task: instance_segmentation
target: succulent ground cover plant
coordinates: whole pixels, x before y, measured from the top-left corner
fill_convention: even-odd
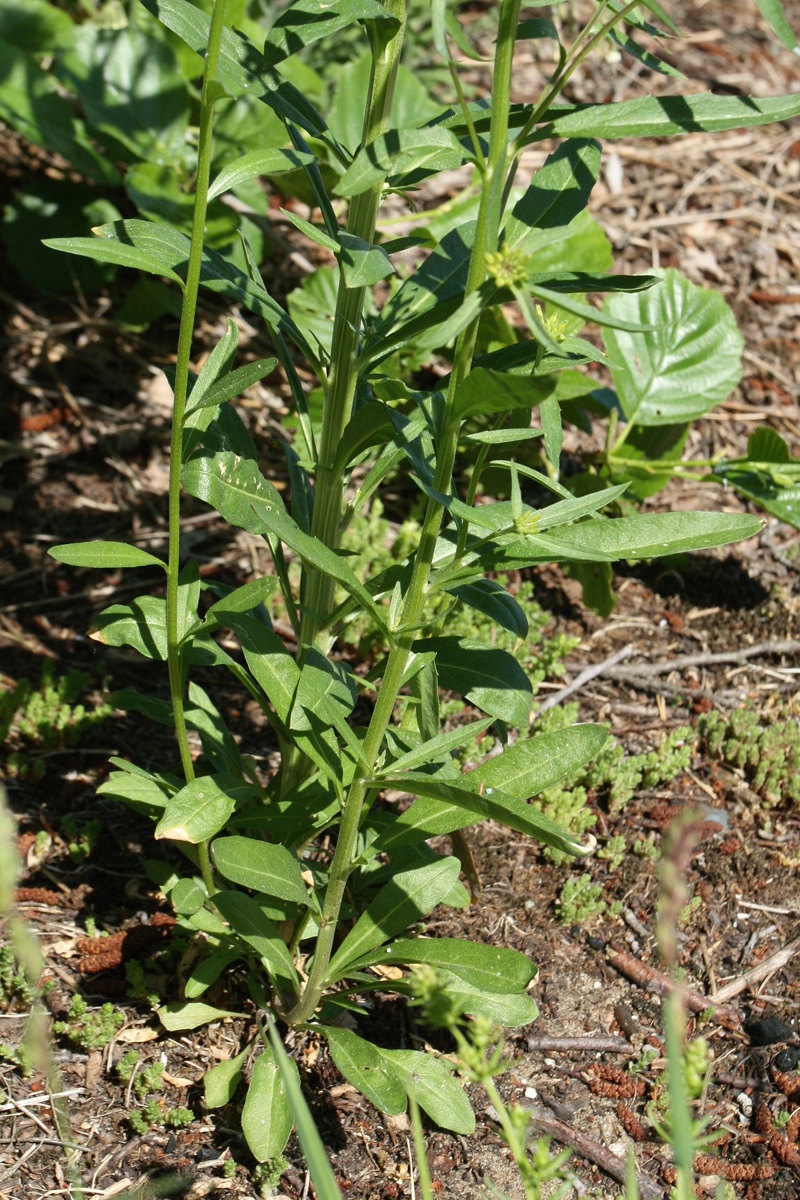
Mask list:
[[[250,1066],[248,1049],[205,1076],[208,1105],[225,1104],[248,1075],[241,1123],[254,1157],[268,1163],[280,1154],[292,1128],[296,1080],[275,1039],[275,1022],[324,1037],[339,1071],[385,1113],[401,1113],[411,1098],[442,1126],[468,1134],[475,1118],[446,1060],[415,1050],[377,1047],[355,1031],[374,991],[412,992],[414,966],[430,966],[467,1015],[510,1027],[530,1023],[537,1009],[527,991],[536,969],[523,953],[425,934],[425,920],[437,905],[466,906],[460,860],[428,845],[488,817],[570,855],[590,848],[546,818],[531,799],[589,763],[607,740],[603,726],[573,725],[530,737],[532,687],[517,657],[490,642],[451,633],[451,613],[466,607],[520,639],[528,635],[527,615],[497,576],[551,561],[570,564],[603,608],[602,572],[617,559],[637,560],[726,544],[759,531],[756,516],[702,512],[615,515],[651,468],[631,469],[632,447],[649,460],[648,431],[686,424],[736,384],[737,334],[718,298],[673,275],[614,275],[585,206],[602,165],[599,139],[729,128],[787,118],[800,112],[797,96],[768,100],[705,94],[582,106],[563,103],[560,95],[580,61],[607,37],[659,64],[637,41],[676,33],[660,6],[604,3],[566,48],[550,19],[522,19],[519,0],[500,2],[490,100],[466,100],[452,48],[472,52],[452,10],[433,4],[432,41],[452,77],[455,104],[420,122],[393,107],[407,16],[405,0],[302,0],[281,12],[261,43],[238,31],[241,3],[145,0],[147,28],[204,58],[191,233],[158,220],[120,220],[48,245],[98,262],[137,268],[179,288],[183,312],[174,374],[167,561],[119,541],[62,545],[50,553],[66,566],[164,569],[166,592],[112,605],[97,620],[93,636],[166,664],[172,703],[129,689],[116,700],[176,730],[177,760],[156,773],[119,758],[102,790],[154,818],[156,836],[183,850],[186,867],[153,863],[152,875],[204,950],[184,982],[184,1000],[159,1009],[168,1030],[187,1030],[253,1004],[258,1012],[262,1052]],[[235,257],[216,250],[206,236],[210,203],[265,174],[300,170],[317,220],[289,219],[336,259],[333,321],[325,338],[270,296],[244,229]],[[381,241],[375,225],[386,194],[412,197],[417,183],[465,163],[476,173],[476,210],[443,233],[408,275],[393,261],[410,243]],[[360,129],[347,141],[292,81],[294,55],[315,41],[355,26],[367,45],[370,69]],[[204,583],[197,561],[180,557],[181,488],[268,545],[274,571],[235,589]],[[404,557],[373,574],[357,574],[342,544],[349,523],[401,473],[421,496],[422,517]],[[286,449],[291,505],[261,470],[255,445],[233,401],[278,361],[294,401],[295,441]],[[202,285],[248,309],[269,329],[276,357],[236,366],[238,329],[233,321],[196,375],[190,368],[197,295]],[[266,716],[281,766],[265,778],[243,754],[211,695],[196,676],[229,671]],[[559,476],[564,419],[584,423],[588,413],[609,416],[613,450],[626,448],[625,479],[590,470],[571,493]],[[221,162],[215,156],[214,113],[244,96],[265,108],[264,144]],[[509,104],[516,41],[544,37],[559,47],[559,64],[538,99]],[[374,626],[383,650],[358,673],[336,647],[355,618]],[[505,743],[503,752],[466,771],[458,749],[492,727]],[[516,184],[522,150],[546,138],[558,143],[528,184]],[[583,368],[604,365],[615,375],[617,399],[610,402]],[[442,722],[441,689],[469,702],[462,720]],[[322,410],[310,405],[298,368],[301,358],[322,389]],[[291,650],[269,617],[278,595],[297,648]],[[436,361],[441,370],[432,388],[412,365]],[[588,321],[604,328],[605,352],[581,333]],[[223,1007],[202,997],[229,979]],[[234,634],[239,650],[222,647],[219,631]],[[601,310],[586,298],[600,292],[611,298]],[[519,328],[504,314],[514,304]]]

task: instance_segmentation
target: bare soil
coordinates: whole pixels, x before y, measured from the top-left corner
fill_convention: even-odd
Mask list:
[[[43,944],[50,1011],[61,1018],[77,991],[94,1007],[111,1000],[126,1022],[104,1050],[82,1053],[56,1037],[50,1079],[0,1066],[0,1198],[69,1195],[71,1186],[52,1094],[64,1095],[85,1194],[107,1198],[148,1177],[183,1197],[257,1194],[235,1109],[204,1111],[201,1080],[207,1068],[237,1052],[252,1030],[251,1015],[184,1036],[166,1035],[145,1002],[130,1000],[121,961],[143,960],[148,987],[164,999],[178,999],[183,953],[142,862],[165,855],[146,824],[95,795],[113,753],[161,770],[175,755],[170,739],[142,719],[118,714],[71,749],[43,752],[38,782],[3,773],[26,867],[17,906]],[[10,277],[1,296],[5,379],[0,380],[0,641],[4,684],[39,676],[43,661],[89,672],[96,700],[108,684],[164,691],[159,669],[86,640],[91,617],[110,602],[158,581],[64,570],[44,556],[49,544],[92,537],[129,539],[157,551],[165,546],[169,392],[158,369],[174,361],[175,325],[166,317],[139,337],[123,334],[113,320],[115,298],[41,298]],[[660,886],[653,859],[630,853],[614,868],[597,855],[580,864],[553,864],[532,842],[487,823],[470,837],[482,889],[468,911],[434,913],[430,930],[521,949],[538,964],[539,1021],[508,1038],[504,1095],[534,1108],[538,1129],[573,1147],[574,1194],[618,1198],[623,1187],[609,1175],[633,1144],[646,1195],[668,1194],[669,1154],[653,1133],[646,1110],[661,1088],[663,1030],[658,992],[664,978],[654,935]],[[800,1194],[798,1121],[780,1129],[773,1118],[800,1105],[800,1075],[774,1060],[800,1037],[796,941],[800,936],[800,815],[788,800],[770,809],[742,775],[700,753],[669,787],[641,791],[618,813],[599,795],[590,797],[600,843],[616,835],[662,848],[677,813],[704,811],[682,863],[689,897],[696,902],[678,937],[679,964],[702,1003],[714,1069],[700,1108],[721,1136],[717,1158],[697,1161],[698,1194],[712,1194],[721,1177],[745,1200],[787,1200]],[[721,288],[737,314],[746,342],[744,380],[734,396],[693,430],[689,456],[744,452],[749,433],[765,421],[800,453],[799,323],[800,128],[781,127],[615,147],[592,208],[613,241],[619,270],[677,265],[696,282]],[[625,647],[630,656],[577,689],[581,720],[603,720],[632,753],[660,745],[665,733],[716,707],[725,714],[748,702],[772,713],[795,693],[800,627],[798,533],[769,519],[758,539],[671,565],[620,569],[615,614],[602,621],[582,605],[579,588],[555,567],[535,571],[536,600],[552,614],[548,631],[581,637],[565,678],[547,682],[540,701]],[[340,1079],[321,1046],[300,1037],[289,1040],[345,1198],[391,1200],[412,1195],[415,1169],[406,1122],[385,1118]],[[699,86],[770,95],[797,89],[800,63],[775,45],[749,6],[713,1],[684,13],[680,68]],[[438,1195],[456,1200],[478,1195],[487,1178],[513,1198],[522,1194],[484,1096],[474,1093],[479,1132],[469,1140],[426,1128],[427,1156]],[[200,560],[204,577],[239,584],[268,567],[260,544],[188,501],[184,547]],[[138,1104],[112,1067],[130,1049],[165,1066],[164,1105],[192,1107],[196,1117],[186,1128],[133,1133],[128,1114]],[[243,401],[267,465],[281,484],[280,423],[288,408],[277,375]],[[646,71],[599,63],[574,80],[572,100],[624,98],[665,87]],[[623,912],[570,927],[557,920],[557,900],[566,879],[584,871]],[[388,992],[376,1004],[369,1035],[413,1046],[430,1036]],[[683,482],[656,497],[650,507],[744,509],[742,501],[710,484]],[[268,762],[262,728],[233,688],[217,699],[246,749]],[[5,194],[49,165],[6,132]],[[293,1139],[277,1191],[294,1200],[310,1192],[302,1157]],[[101,822],[98,843],[85,860],[70,855],[64,820]],[[199,363],[222,329],[223,313],[204,309],[194,357]],[[262,333],[239,311],[240,343],[255,356],[270,353]],[[0,1012],[0,1043],[18,1044],[26,1013]],[[294,263],[278,260],[268,285],[279,295],[293,285]],[[541,68],[522,48],[520,93]],[[634,1077],[626,1067],[649,1046],[659,1057]],[[786,1023],[775,1041],[763,1046],[765,1017]],[[86,934],[89,919],[113,940],[101,946]],[[621,1039],[598,1051],[595,1039]]]

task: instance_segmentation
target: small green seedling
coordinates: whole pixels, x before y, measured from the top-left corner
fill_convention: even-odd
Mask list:
[[[71,1000],[67,1020],[54,1022],[53,1027],[55,1033],[65,1036],[71,1044],[87,1052],[103,1048],[110,1042],[125,1021],[125,1015],[110,1003],[105,1003],[97,1010],[90,1010],[83,997],[77,994]]]

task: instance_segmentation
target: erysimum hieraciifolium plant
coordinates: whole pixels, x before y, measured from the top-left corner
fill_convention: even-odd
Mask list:
[[[376,1048],[356,1029],[374,991],[408,992],[410,967],[428,963],[471,1015],[514,1028],[534,1019],[533,965],[519,952],[424,934],[424,923],[435,905],[466,906],[459,861],[428,843],[489,818],[573,855],[588,849],[540,814],[532,798],[590,761],[606,739],[602,726],[578,725],[530,737],[531,685],[517,660],[504,649],[448,632],[449,613],[464,605],[524,639],[526,614],[495,576],[548,562],[605,564],[721,545],[758,532],[754,516],[691,512],[606,518],[602,511],[625,492],[626,481],[573,496],[557,479],[563,419],[587,364],[606,359],[578,330],[593,320],[616,342],[609,356],[621,370],[628,338],[650,347],[663,333],[659,315],[590,306],[585,295],[636,296],[674,287],[668,279],[611,275],[585,209],[602,162],[598,139],[759,124],[800,113],[800,98],[756,99],[708,95],[576,107],[558,98],[577,65],[604,38],[613,37],[634,54],[637,30],[671,37],[675,28],[659,7],[605,2],[567,48],[548,19],[520,20],[520,0],[499,2],[490,100],[466,101],[452,48],[471,50],[452,10],[433,3],[432,41],[452,77],[454,104],[415,124],[416,110],[394,104],[407,16],[407,0],[302,0],[282,10],[261,42],[238,32],[235,1],[143,0],[148,14],[204,60],[191,233],[154,220],[121,220],[51,246],[167,279],[182,293],[182,315],[174,376],[167,562],[124,542],[58,546],[56,560],[80,567],[164,569],[165,591],[107,608],[95,622],[94,637],[166,663],[171,702],[129,690],[117,700],[175,729],[177,760],[157,774],[118,758],[102,791],[153,817],[156,835],[185,851],[186,869],[154,868],[156,879],[204,950],[184,982],[184,1000],[159,1010],[168,1029],[185,1030],[239,1009],[245,998],[228,989],[226,1011],[204,1001],[204,994],[234,963],[265,1028],[313,1025],[342,1073],[385,1113],[400,1113],[411,1094],[436,1122],[465,1134],[473,1128],[473,1112],[445,1060],[414,1050]],[[316,220],[290,219],[336,258],[330,334],[319,337],[270,295],[245,236],[242,264],[210,247],[204,233],[209,201],[280,169],[302,171]],[[462,164],[472,165],[478,198],[472,215],[444,232],[410,272],[395,257],[409,241],[382,241],[377,220],[386,195],[412,198],[415,185]],[[210,505],[229,523],[266,540],[274,570],[237,588],[202,582],[197,561],[180,559],[181,488]],[[294,56],[316,40],[355,28],[369,59],[359,128],[327,120],[293,82]],[[363,578],[340,551],[349,520],[402,474],[422,499],[422,516],[408,556]],[[294,401],[294,442],[286,452],[292,506],[261,472],[255,445],[233,402],[243,390],[272,370],[277,358]],[[243,1107],[243,1130],[257,1159],[278,1156],[292,1128],[285,1063],[264,1035]],[[201,285],[244,308],[266,324],[276,358],[237,366],[237,329],[232,320],[196,376],[189,368],[196,303]],[[265,778],[244,755],[197,672],[228,671],[264,712],[281,767]],[[242,95],[263,104],[265,144],[213,167],[215,112]],[[514,48],[519,39],[544,37],[559,46],[558,66],[538,97],[510,105]],[[359,675],[332,651],[353,616],[373,622],[387,651]],[[206,1076],[206,1100],[213,1107],[230,1101],[242,1079],[248,1049]],[[465,772],[456,751],[492,725],[508,741],[503,752]],[[544,138],[556,144],[529,184],[516,184],[521,151]],[[463,696],[482,717],[447,726],[440,718],[440,689]],[[436,388],[402,376],[397,363],[448,363]],[[297,367],[300,360],[316,375],[323,397],[321,416],[309,406]],[[279,595],[295,635],[295,653],[273,627],[268,612]],[[520,454],[538,436],[545,450],[538,468]],[[516,303],[523,332],[512,330],[503,313]],[[494,500],[483,481],[500,478],[503,498]]]

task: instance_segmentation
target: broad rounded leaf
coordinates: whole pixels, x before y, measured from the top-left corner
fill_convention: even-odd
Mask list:
[[[744,343],[734,317],[723,297],[716,291],[697,287],[675,270],[667,270],[660,285],[650,291],[633,294],[616,293],[605,301],[604,310],[609,317],[656,326],[656,331],[644,334],[609,327],[603,335],[612,364],[611,372],[624,415],[630,423],[644,426],[681,424],[699,417],[727,398],[741,379],[741,356]]]

